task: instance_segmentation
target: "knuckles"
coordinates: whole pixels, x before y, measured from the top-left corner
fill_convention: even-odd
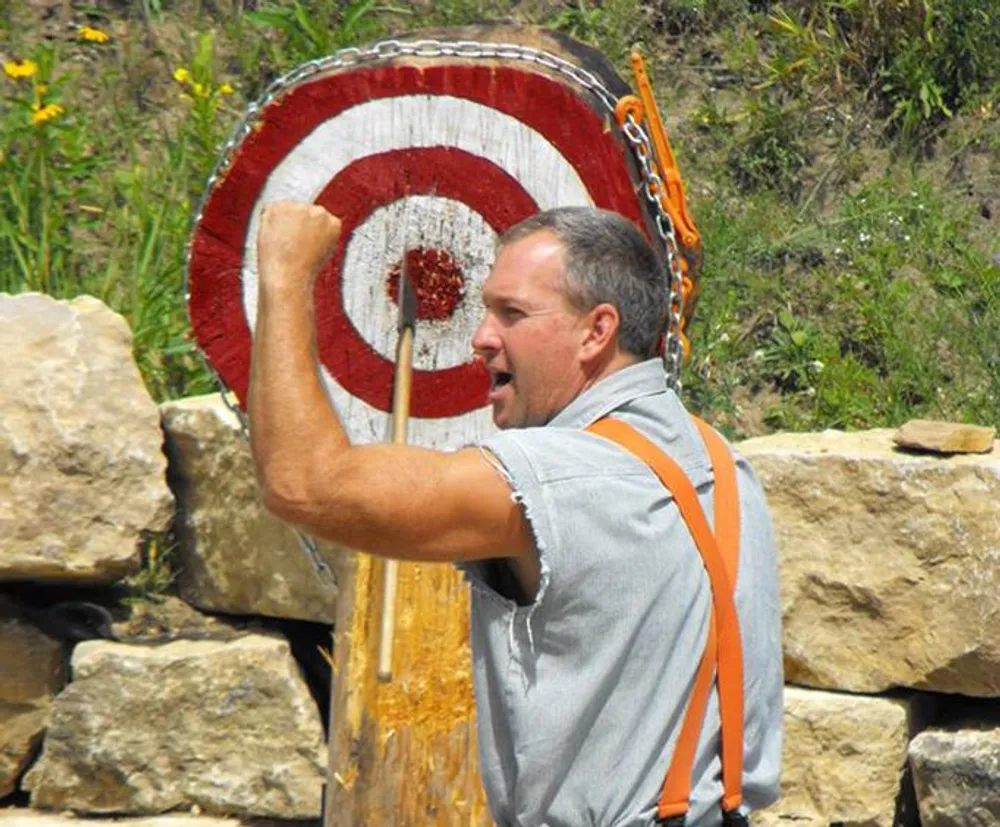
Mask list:
[[[322,232],[325,236],[334,238],[338,237],[341,229],[341,220],[320,205],[288,202],[275,202],[265,206],[262,211],[261,218],[262,229],[266,227],[277,227],[282,229],[287,225],[297,225],[312,232]]]
[[[274,202],[263,207],[260,216],[260,225],[257,239],[258,265],[262,275],[262,281],[287,278],[287,272],[311,273],[313,279],[323,261],[331,254],[339,241],[341,233],[341,221],[323,207],[315,204],[284,202]]]

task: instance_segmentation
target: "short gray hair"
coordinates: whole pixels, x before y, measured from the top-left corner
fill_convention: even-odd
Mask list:
[[[505,231],[497,241],[500,248],[543,230],[550,230],[563,245],[568,298],[574,307],[586,312],[601,303],[612,304],[620,314],[619,345],[623,351],[641,359],[656,356],[667,317],[669,290],[667,279],[655,254],[640,231],[632,222],[615,212],[589,207],[560,207],[536,214]]]

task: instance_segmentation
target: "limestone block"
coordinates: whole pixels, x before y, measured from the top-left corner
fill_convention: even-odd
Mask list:
[[[0,595],[0,799],[14,791],[20,776],[39,745],[47,720],[52,697],[61,687],[65,678],[65,652],[61,643],[50,638],[14,614],[11,605]]]
[[[318,711],[284,638],[249,635],[233,641],[175,641],[158,647],[94,641],[78,644],[72,659],[73,680],[55,701],[41,756],[22,781],[34,807],[97,814],[153,814],[196,806],[208,814],[291,819],[318,818],[325,763],[324,735]]]
[[[911,420],[903,425],[895,435],[894,441],[898,446],[909,449],[942,453],[987,453],[992,450],[996,434],[996,428],[957,423],[921,420]]]
[[[1000,491],[1000,450],[989,455],[923,456],[894,451],[891,429],[857,433],[782,434],[750,440],[739,445],[763,481],[775,520],[780,557],[786,678],[795,684],[873,693],[898,685],[981,697],[1000,696]]]
[[[754,827],[777,827],[788,824],[826,826],[835,823],[848,827],[893,827],[897,797],[900,792],[911,722],[909,705],[906,701],[826,692],[785,686],[783,760],[781,784],[782,798],[775,804],[753,816]]]
[[[990,727],[946,730],[934,729],[919,734],[910,744],[909,753],[922,827],[994,827],[1000,823],[1000,724]]]
[[[131,353],[131,334],[124,320],[96,299],[84,296],[65,303],[40,294],[0,295],[0,351],[5,355],[0,377],[0,573],[0,580],[20,580],[112,582],[136,570],[140,564],[137,542],[142,530],[163,531],[172,517],[173,499],[167,486],[158,409],[146,391]]]
[[[187,601],[204,610],[241,614],[252,614],[332,623],[336,613],[336,585],[318,576],[309,557],[300,546],[292,529],[271,515],[261,505],[249,445],[240,430],[238,420],[217,394],[163,404],[162,410],[170,463],[170,480],[178,501],[177,533],[180,543],[179,591]]]
[[[41,700],[37,705],[28,707],[16,707],[0,702],[0,799],[16,791],[19,779],[38,749],[48,720],[48,703]]]

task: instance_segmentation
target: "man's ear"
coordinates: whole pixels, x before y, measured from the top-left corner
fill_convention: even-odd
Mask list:
[[[594,361],[616,347],[620,322],[620,316],[618,310],[609,303],[600,303],[587,314],[588,323],[581,349],[583,361]]]

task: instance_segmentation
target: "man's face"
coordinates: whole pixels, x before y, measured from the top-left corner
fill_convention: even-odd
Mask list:
[[[491,273],[483,285],[484,317],[471,341],[477,354],[483,358],[491,376],[490,400],[495,424],[501,428],[539,426],[547,423],[578,394],[585,384],[585,376],[579,359],[581,346],[586,336],[586,314],[572,307],[565,293],[565,274],[562,243],[549,230],[542,230],[502,247]]]

